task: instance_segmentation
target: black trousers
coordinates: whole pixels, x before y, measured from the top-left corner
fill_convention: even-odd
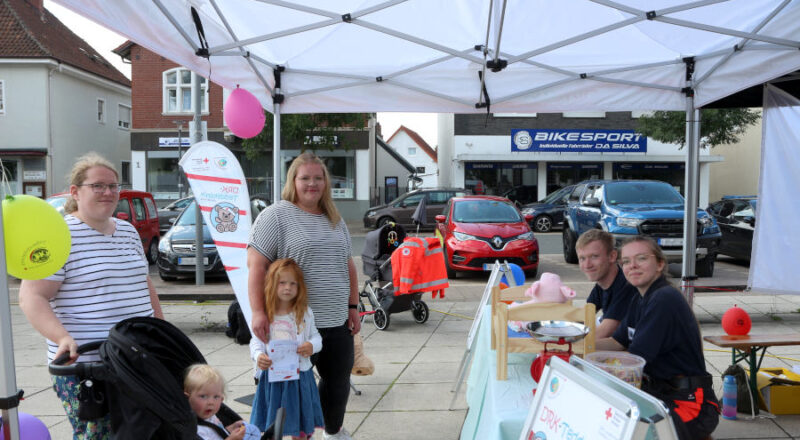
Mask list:
[[[319,329],[322,340],[322,350],[316,354],[312,356],[312,361],[315,366],[320,377],[318,386],[325,425],[325,431],[330,434],[335,434],[341,429],[349,397],[351,372],[354,362],[354,352],[353,337],[345,323],[341,326],[329,328]]]
[[[719,404],[714,392],[712,386],[695,384],[689,385],[683,388],[677,388],[664,381],[655,381],[651,380],[643,382],[642,390],[663,401],[669,410],[675,427],[680,440],[699,440],[707,438],[714,430],[719,422]]]

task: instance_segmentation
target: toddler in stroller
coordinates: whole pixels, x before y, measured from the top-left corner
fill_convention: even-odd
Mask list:
[[[80,354],[98,350],[101,361],[63,365],[70,358],[68,353],[54,360],[49,366],[50,374],[61,376],[76,376],[81,383],[79,415],[89,418],[99,418],[110,412],[113,439],[126,440],[158,439],[175,440],[198,440],[198,421],[184,393],[184,371],[193,364],[206,364],[205,359],[191,340],[177,328],[164,320],[146,317],[136,317],[121,321],[111,329],[107,340],[81,345],[78,350]],[[222,402],[216,415],[226,427],[242,419]],[[278,416],[275,424],[262,435],[262,440],[282,438],[283,418]]]
[[[402,226],[394,223],[389,223],[367,234],[362,258],[363,272],[369,277],[359,295],[359,311],[362,317],[372,313],[374,325],[381,330],[388,328],[391,314],[411,310],[415,321],[420,324],[425,323],[429,316],[429,309],[427,305],[421,298],[423,292],[400,293],[392,283],[393,276],[391,263],[393,251],[401,248],[406,238],[406,234]],[[363,301],[365,297],[369,303],[372,311],[367,311]]]

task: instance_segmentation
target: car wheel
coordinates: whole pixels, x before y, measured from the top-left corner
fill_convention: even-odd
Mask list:
[[[534,228],[536,232],[545,233],[551,230],[553,225],[552,218],[546,215],[540,215],[534,219]]]
[[[147,259],[150,264],[155,264],[157,260],[158,254],[158,239],[154,237],[151,241],[148,247]]]
[[[394,221],[392,218],[387,216],[388,217],[383,217],[378,220],[376,224],[376,229],[378,229]]]
[[[715,262],[716,258],[716,254],[711,254],[702,259],[696,261],[696,275],[699,277],[712,277],[714,272]]]
[[[450,262],[449,256],[446,250],[444,250],[444,254],[446,270],[447,275],[448,279],[453,279],[453,280],[457,278],[457,272],[451,267]]]
[[[177,279],[177,277],[164,274],[164,273],[159,271],[159,277],[160,277],[162,281],[176,281]]]
[[[530,270],[525,271],[526,280],[527,279],[536,279],[536,278],[538,274],[538,266],[537,268]]]
[[[576,239],[575,234],[572,230],[565,226],[562,236],[563,247],[563,251],[565,262],[572,264],[578,264],[578,259],[575,246]]]

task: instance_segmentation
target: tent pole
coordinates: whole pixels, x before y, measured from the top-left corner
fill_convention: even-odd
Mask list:
[[[281,163],[280,159],[281,155],[280,148],[281,124],[280,103],[274,100],[273,109],[273,163],[273,199],[272,203],[277,203],[280,199],[281,190],[280,186],[281,178]],[[280,89],[276,87],[275,91],[276,95],[280,93]]]
[[[195,286],[201,286],[205,284],[205,273],[204,254],[205,252],[203,226],[203,218],[200,203],[199,194],[195,194],[196,209],[195,220]],[[202,105],[204,98],[200,82],[200,76],[196,73],[192,72],[194,111],[193,121],[194,125],[194,130],[191,136],[193,145],[203,140],[202,122]]]
[[[0,361],[0,398],[5,399],[18,395],[15,373],[15,367],[12,332],[10,301],[6,271],[5,251],[0,254],[0,346],[3,350],[3,355]],[[3,421],[2,430],[3,438],[10,439],[20,439],[17,403],[6,409],[2,409],[2,417]],[[5,249],[4,234],[0,233],[0,249]],[[2,221],[2,207],[0,204],[0,232],[3,232]]]
[[[684,238],[682,265],[682,284],[684,296],[691,307],[693,303],[694,293],[694,283],[696,277],[697,207],[698,190],[699,154],[700,110],[694,108],[694,101],[693,96],[687,96],[686,109],[686,134],[687,154],[685,168],[685,205],[684,228],[683,232]]]

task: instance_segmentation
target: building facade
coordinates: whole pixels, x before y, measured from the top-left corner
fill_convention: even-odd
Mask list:
[[[21,193],[44,197],[68,190],[67,178],[76,157],[91,151],[97,152],[113,163],[120,170],[122,183],[131,183],[130,152],[131,94],[130,81],[90,46],[71,31],[42,6],[42,0],[0,0],[0,112],[0,158],[8,185],[0,185],[2,193]]]
[[[419,188],[432,188],[438,186],[438,172],[437,153],[418,133],[402,125],[392,135],[387,142],[393,149],[415,167],[415,173],[417,177],[421,179],[416,186]]]
[[[443,149],[449,148],[450,172],[443,184],[464,187],[478,194],[493,194],[502,195],[515,188],[525,187],[540,199],[559,188],[588,179],[649,179],[666,181],[683,193],[686,151],[675,145],[663,143],[635,134],[637,112],[575,112],[559,114],[499,114],[439,115],[439,168],[444,168]],[[700,154],[700,167],[699,204],[704,207],[709,200],[710,165],[725,159],[704,149]]]
[[[224,120],[224,104],[230,91],[132,42],[126,42],[114,51],[132,64],[132,91],[133,113],[131,133],[131,144],[134,188],[151,192],[160,206],[189,193],[178,164],[179,156],[191,146],[190,133],[194,132],[193,118],[195,106],[194,91],[200,88],[202,98],[199,103],[201,109],[203,138],[223,145],[230,149],[240,162],[247,181],[250,194],[262,193],[272,200],[273,170],[272,146],[268,145],[257,159],[247,159],[240,140],[226,126]],[[281,143],[281,188],[285,182],[286,172],[291,161],[304,150],[314,151],[326,164],[332,178],[333,196],[344,219],[360,219],[369,204],[370,183],[368,163],[369,159],[370,135],[374,130],[369,127],[341,128],[336,137],[337,148],[330,150],[326,148],[314,148],[313,139],[291,141],[283,139]]]

